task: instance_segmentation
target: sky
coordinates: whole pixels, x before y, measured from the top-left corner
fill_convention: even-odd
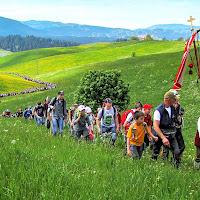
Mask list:
[[[73,23],[118,28],[125,28],[129,29],[146,28],[158,24],[190,24],[187,20],[192,16],[196,20],[192,23],[196,26],[200,26],[200,0],[34,0],[30,1],[26,0],[0,0],[0,16],[20,21],[37,20],[43,21],[44,20],[66,23]]]

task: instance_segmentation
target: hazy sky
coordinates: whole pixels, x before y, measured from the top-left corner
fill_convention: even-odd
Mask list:
[[[22,21],[31,20],[44,20],[57,21],[65,23],[74,23],[109,27],[135,29],[148,27],[157,24],[188,24],[187,21],[191,15],[195,18],[194,25],[200,25],[200,0],[98,0],[40,0],[0,0],[0,16]]]

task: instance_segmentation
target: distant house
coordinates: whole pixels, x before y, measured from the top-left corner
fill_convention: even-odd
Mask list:
[[[146,35],[140,35],[138,36],[139,40],[145,40],[146,39]]]

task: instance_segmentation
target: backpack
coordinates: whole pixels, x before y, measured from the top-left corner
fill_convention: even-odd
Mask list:
[[[102,113],[101,118],[104,116],[105,108],[104,106],[102,109]],[[113,106],[114,112],[114,118],[116,114],[116,112],[117,112],[115,108]]]
[[[79,111],[75,112],[77,113],[77,117],[79,117]],[[86,118],[88,116],[85,112],[84,117]]]
[[[131,124],[132,132],[132,137],[136,139],[137,139],[137,135],[134,130],[138,130],[132,125],[134,124]],[[147,134],[147,125],[144,121],[143,123],[143,126],[145,134]]]
[[[57,97],[54,97],[54,99],[52,103],[52,106],[54,106],[57,100]],[[60,100],[62,101],[63,115],[64,115],[65,111],[64,113],[64,99]]]
[[[132,110],[127,110],[129,111],[125,111],[122,115],[122,122],[121,120],[122,126],[125,122],[127,117],[130,112],[133,114],[134,114],[134,111]]]

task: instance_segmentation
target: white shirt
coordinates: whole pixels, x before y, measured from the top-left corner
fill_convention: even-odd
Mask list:
[[[161,120],[161,116],[159,111],[157,110],[155,110],[153,118],[154,118],[154,120],[160,121]],[[166,108],[165,106],[165,110],[166,109],[168,113],[170,118],[171,118],[171,107]]]
[[[133,121],[133,114],[130,112],[127,116],[126,121],[129,123]],[[132,111],[135,112],[135,109]]]

